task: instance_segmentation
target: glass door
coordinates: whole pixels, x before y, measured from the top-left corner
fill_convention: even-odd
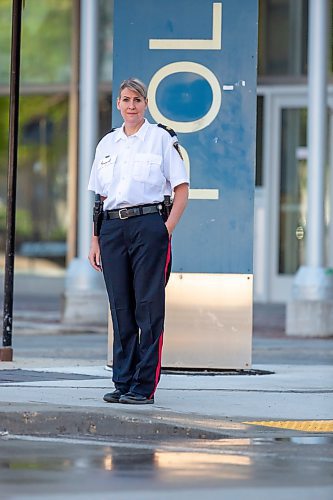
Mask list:
[[[269,194],[271,218],[269,218],[271,225],[268,232],[270,253],[268,260],[269,274],[269,301],[278,302],[287,302],[291,297],[293,278],[299,267],[306,264],[306,252],[307,192],[307,93],[305,88],[299,88],[283,89],[283,93],[272,96],[271,119],[270,125],[271,131],[271,161],[268,170],[267,186]],[[330,216],[327,211],[326,226],[328,228]],[[327,174],[329,169],[329,159],[327,159]],[[328,103],[332,107],[332,95]]]
[[[306,214],[307,153],[306,142],[307,112],[306,108],[281,108],[281,139],[280,162],[279,201],[278,250],[278,275],[294,275],[298,268],[305,263]]]

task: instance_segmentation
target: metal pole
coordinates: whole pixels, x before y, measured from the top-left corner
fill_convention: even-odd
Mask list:
[[[327,46],[327,31],[328,8],[327,0],[310,0],[309,20],[308,73],[309,84],[308,90],[308,196],[307,233],[307,266],[315,268],[324,267],[324,223],[325,219],[324,212],[325,177],[324,173],[326,154],[326,132],[327,124],[326,106]]]
[[[307,222],[306,265],[300,267],[295,276],[293,284],[293,300],[287,304],[286,327],[286,334],[291,335],[315,336],[322,337],[331,336],[333,332],[332,320],[333,308],[333,281],[332,276],[325,267],[325,223],[324,212],[325,176],[327,113],[326,71],[328,43],[328,0],[309,0],[308,76],[308,124],[307,139],[308,143],[307,216]]]
[[[79,160],[78,183],[78,239],[77,243],[78,251],[77,257],[73,259],[68,267],[66,275],[66,285],[63,317],[64,321],[71,322],[90,323],[95,320],[105,323],[107,319],[107,304],[102,274],[95,271],[89,263],[87,258],[90,246],[92,227],[92,217],[93,195],[87,191],[88,183],[97,140],[98,114],[98,2],[94,0],[81,0],[80,9],[80,88],[79,111]]]
[[[87,261],[87,255],[90,246],[91,230],[92,225],[91,220],[91,203],[89,203],[89,195],[87,188],[96,145],[97,135],[98,101],[98,30],[98,3],[94,0],[81,0],[81,40],[80,63],[80,106],[79,129],[79,161],[80,167],[78,197],[78,212],[80,216],[78,223],[78,258]]]
[[[13,0],[12,19],[11,71],[10,80],[10,102],[9,125],[9,158],[7,182],[7,210],[6,229],[7,233],[5,257],[4,305],[3,322],[3,346],[0,350],[0,361],[12,361],[13,357],[12,340],[12,323],[13,301],[14,269],[15,239],[15,221],[16,199],[17,161],[18,138],[19,102],[20,51],[21,35],[22,0]]]

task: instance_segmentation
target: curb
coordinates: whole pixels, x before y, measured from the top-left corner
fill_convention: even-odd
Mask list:
[[[45,437],[86,437],[103,439],[107,438],[117,439],[121,438],[142,439],[152,440],[157,439],[183,438],[190,439],[218,439],[231,437],[224,433],[177,425],[149,420],[145,420],[135,417],[122,417],[87,411],[69,411],[28,411],[20,412],[6,411],[0,413],[0,437],[9,434]]]

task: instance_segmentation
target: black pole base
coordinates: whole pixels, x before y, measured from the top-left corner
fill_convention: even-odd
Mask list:
[[[13,351],[12,347],[3,347],[1,348],[0,349],[0,362],[9,362],[13,361]]]

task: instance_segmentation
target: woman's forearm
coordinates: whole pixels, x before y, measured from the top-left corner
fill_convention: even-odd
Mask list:
[[[183,183],[175,187],[174,192],[174,197],[171,212],[165,224],[168,230],[169,234],[173,234],[172,233],[179,221],[184,211],[187,204],[188,198],[189,189],[187,183]]]

